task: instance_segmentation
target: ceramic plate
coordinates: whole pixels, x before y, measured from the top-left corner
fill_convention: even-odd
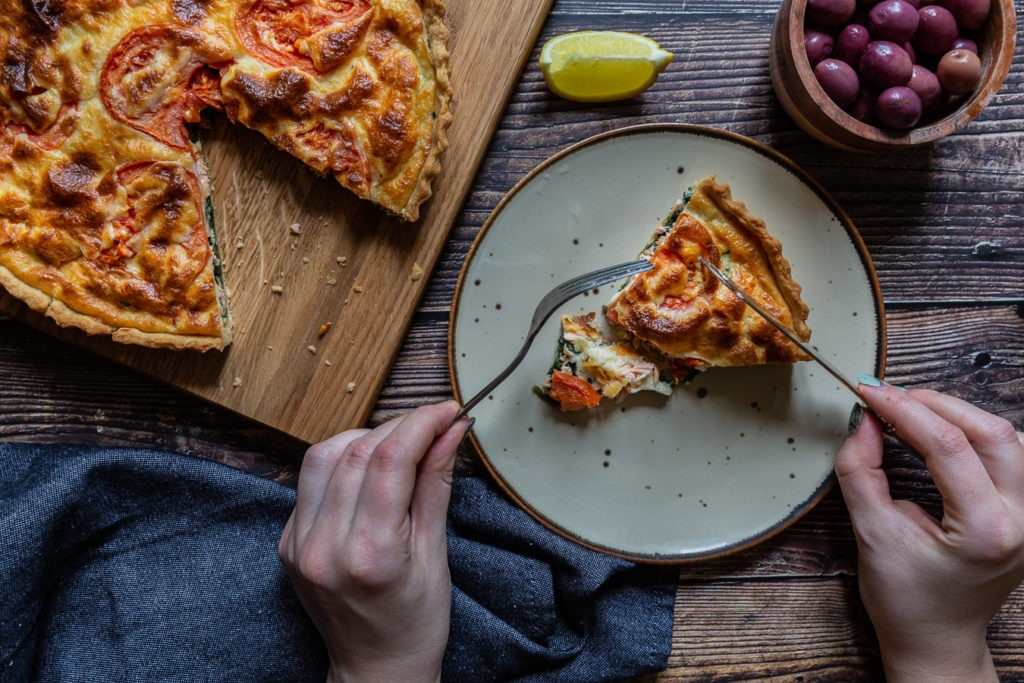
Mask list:
[[[551,317],[520,367],[471,413],[476,420],[471,437],[485,464],[506,492],[547,527],[588,547],[641,562],[682,562],[736,551],[771,536],[807,512],[832,485],[834,457],[846,434],[853,396],[817,364],[711,369],[667,396],[641,394],[588,411],[565,413],[533,394],[554,360],[560,314]],[[623,129],[589,139],[542,163],[504,198],[481,231],[464,266],[455,297],[449,349],[455,396],[469,398],[489,382],[518,352],[536,305],[549,288],[575,275],[633,258],[685,188],[706,175],[718,175],[781,242],[810,310],[811,342],[845,374],[880,373],[884,365],[884,314],[873,267],[856,230],[835,202],[793,163],[763,145],[737,135],[703,127],[655,125]],[[617,282],[568,302],[562,314],[599,310],[619,287]]]

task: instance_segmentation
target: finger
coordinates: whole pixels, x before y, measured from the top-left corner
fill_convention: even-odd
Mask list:
[[[468,417],[457,421],[435,441],[419,466],[411,507],[415,536],[427,543],[445,543],[447,513],[452,488],[453,470],[458,447],[471,424]]]
[[[956,519],[967,520],[977,513],[988,514],[997,500],[997,492],[989,475],[967,437],[959,427],[938,415],[915,397],[915,392],[906,392],[887,385],[876,387],[861,384],[859,389],[869,406],[882,418],[894,426],[904,440],[922,456],[935,484],[944,500],[945,511]]]
[[[883,445],[881,428],[876,418],[868,413],[864,413],[859,426],[844,443],[836,457],[835,470],[838,482],[855,527],[859,531],[866,531],[878,519],[885,519],[895,512],[887,476],[882,467]]]
[[[1010,422],[959,399],[933,391],[922,390],[913,392],[914,397],[949,422],[961,428],[981,459],[995,486],[1004,493],[1015,492],[1020,488],[1020,483],[1024,478],[1024,451],[1019,434]]]
[[[401,527],[409,515],[418,466],[430,449],[435,440],[450,429],[459,405],[453,401],[443,403],[425,406],[407,414],[399,426],[379,444],[367,470],[356,513],[360,518],[360,524],[368,524],[370,528],[395,530]]]
[[[334,465],[329,474],[318,481],[318,497],[313,504],[302,509],[303,515],[297,519],[294,531],[298,542],[304,542],[310,530],[319,529],[327,531],[333,535],[346,528],[351,520],[368,464],[377,445],[393,431],[401,421],[401,417],[369,430],[364,429],[347,432],[332,438],[322,444],[327,454],[323,458],[333,460]]]
[[[320,506],[327,492],[328,483],[345,450],[351,442],[370,431],[366,429],[352,429],[336,435],[307,449],[302,462],[297,486],[295,507],[293,514],[300,528],[307,528]]]

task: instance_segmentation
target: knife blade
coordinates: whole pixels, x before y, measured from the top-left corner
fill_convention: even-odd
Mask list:
[[[799,348],[819,364],[827,371],[841,384],[856,396],[861,401],[865,401],[855,383],[850,380],[825,359],[815,350],[799,338],[794,331],[776,319],[731,279],[720,270],[702,257],[698,257],[700,262],[724,285],[732,291],[748,306],[783,334]]]
[[[702,257],[698,257],[699,261],[724,285],[736,294],[744,303],[772,325],[827,371],[843,386],[856,396],[863,406],[865,411],[869,412],[877,418],[884,433],[894,438],[913,452],[914,448],[906,442],[891,423],[882,418],[868,406],[866,401],[857,388],[857,384],[850,380],[827,361],[815,350],[800,339],[793,330],[776,319],[762,307],[734,281]]]

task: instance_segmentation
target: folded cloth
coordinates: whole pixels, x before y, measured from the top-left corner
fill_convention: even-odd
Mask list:
[[[0,443],[0,681],[323,681],[327,665],[322,641],[303,611],[277,557],[275,546],[295,500],[294,489],[211,461],[170,453],[133,449]],[[641,566],[588,551],[545,530],[511,503],[485,477],[469,475],[455,479],[449,522],[449,557],[453,579],[452,632],[443,675],[447,681],[614,681],[664,668],[670,646],[675,570]]]

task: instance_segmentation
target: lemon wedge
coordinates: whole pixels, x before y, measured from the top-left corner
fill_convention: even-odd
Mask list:
[[[563,34],[552,38],[542,46],[539,64],[546,83],[553,93],[565,99],[582,102],[606,102],[631,98],[645,91],[655,82],[658,76],[674,59],[673,54],[661,48],[656,41],[635,33],[615,31],[580,31]]]

